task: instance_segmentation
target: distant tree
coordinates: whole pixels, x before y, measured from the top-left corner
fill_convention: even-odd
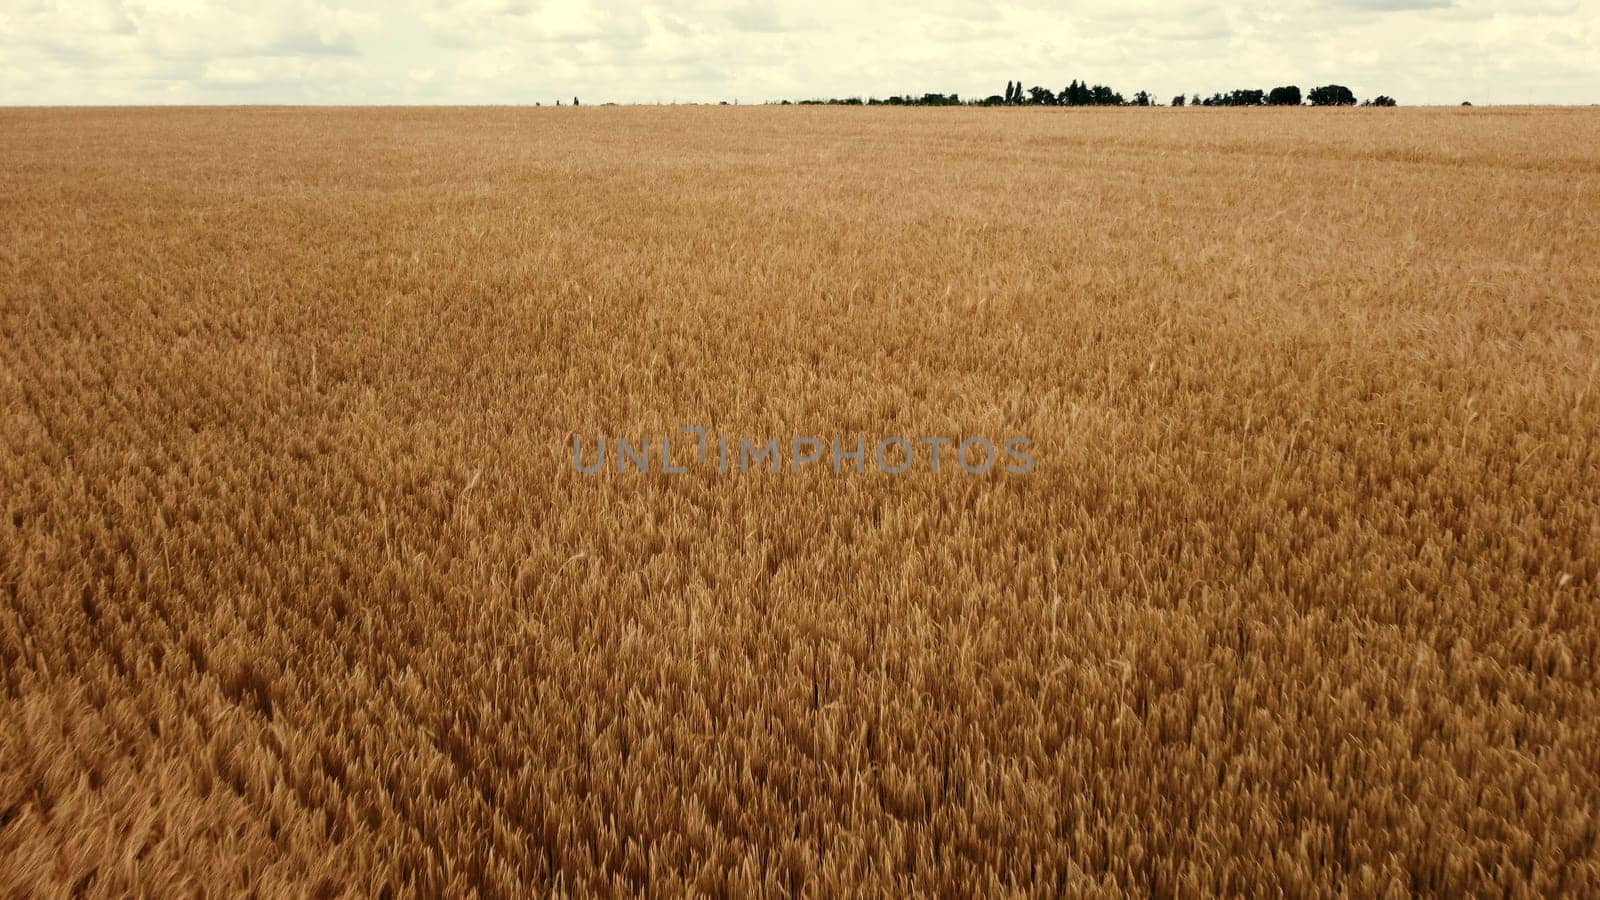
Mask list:
[[[1193,106],[1197,106],[1202,105],[1202,101],[1200,95],[1194,94],[1191,98],[1189,105]]]
[[[1008,80],[1005,90],[1003,101],[1005,104],[1009,104],[1013,101],[1014,93],[1014,87],[1012,82]]]
[[[1393,107],[1397,106],[1397,102],[1393,98],[1386,95],[1381,95],[1370,101],[1371,105],[1377,107]]]
[[[1113,91],[1110,87],[1102,85],[1096,85],[1091,89],[1093,105],[1124,105],[1125,101],[1120,93]]]
[[[1003,97],[999,95],[991,95],[982,101],[983,105],[993,106],[998,105],[1002,105],[1005,101]]]
[[[580,105],[578,97],[575,96],[573,99],[573,106],[578,106]]]
[[[1355,105],[1356,98],[1349,88],[1341,85],[1327,85],[1312,89],[1307,97],[1313,106],[1348,106]]]
[[[1182,93],[1174,97],[1171,102],[1171,106],[1176,107],[1184,107],[1186,104],[1186,98]]]
[[[1266,103],[1272,106],[1299,106],[1302,102],[1302,94],[1299,86],[1291,86],[1275,87],[1269,92]]]
[[[1142,90],[1135,94],[1131,105],[1143,107],[1147,107],[1153,105],[1149,93]]]
[[[1028,89],[1027,103],[1041,105],[1055,105],[1057,101],[1056,96],[1053,92],[1046,88],[1038,86],[1033,86]]]
[[[1469,101],[1463,101],[1461,104],[1462,107],[1471,107],[1473,104]]]

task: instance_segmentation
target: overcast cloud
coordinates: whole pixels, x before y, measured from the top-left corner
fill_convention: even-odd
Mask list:
[[[1108,84],[1127,94],[1145,88],[1164,102],[1174,94],[1339,82],[1364,97],[1386,92],[1404,103],[1600,103],[1600,0],[1347,0],[1263,3],[1251,10],[1180,0],[1045,3],[930,0],[921,3],[733,0],[686,3],[595,0],[485,0],[194,2],[183,0],[0,0],[0,104],[344,103],[548,103],[578,95],[586,102],[763,101],[773,99],[937,91],[977,97],[1000,92],[1011,78],[1058,89],[1074,77]]]

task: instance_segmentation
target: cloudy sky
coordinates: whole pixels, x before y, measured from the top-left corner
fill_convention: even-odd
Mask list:
[[[580,94],[586,102],[763,101],[772,99],[936,91],[980,96],[1000,92],[1011,78],[1058,89],[1074,77],[1107,83],[1128,94],[1144,88],[1159,96],[1281,84],[1347,83],[1362,98],[1385,92],[1405,103],[1600,103],[1600,0],[1286,0],[1227,6],[1182,0],[1068,0],[1054,3],[971,0],[845,2],[529,0],[0,0],[0,104],[344,103],[546,103]]]

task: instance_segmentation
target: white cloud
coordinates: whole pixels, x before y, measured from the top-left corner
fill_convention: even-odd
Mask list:
[[[1075,77],[1112,84],[1125,93],[1147,88],[1158,95],[1340,81],[1365,96],[1386,92],[1406,102],[1600,102],[1600,4],[1584,0],[1290,0],[1253,9],[1180,0],[1067,0],[883,2],[724,0],[689,3],[617,0],[317,0],[193,2],[186,0],[13,0],[0,9],[0,104],[236,102],[546,102],[579,94],[590,102],[743,100],[937,91],[987,96],[1013,77],[1057,88]]]

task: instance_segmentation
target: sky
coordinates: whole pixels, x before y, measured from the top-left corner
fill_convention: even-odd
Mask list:
[[[1010,79],[1057,90],[1075,78],[1109,85],[1129,96],[1143,88],[1165,103],[1172,95],[1340,82],[1364,98],[1386,93],[1404,104],[1600,103],[1600,0],[1266,0],[1248,7],[1173,0],[994,2],[975,0],[764,2],[760,0],[703,0],[694,3],[602,0],[224,0],[0,0],[0,105],[113,104],[547,104],[580,96],[585,103],[762,102],[771,100],[939,92],[981,97],[1002,92]]]

